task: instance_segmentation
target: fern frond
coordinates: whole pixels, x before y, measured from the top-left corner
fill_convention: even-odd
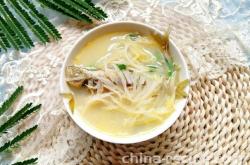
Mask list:
[[[55,5],[49,2],[44,2],[44,0],[37,0],[40,2],[41,6],[45,8],[46,7],[59,12],[65,15],[75,19],[77,20],[79,18],[73,17],[75,16],[68,14],[70,13],[67,13],[63,10],[59,8]]]
[[[48,42],[49,42],[49,38],[48,36],[42,28],[38,25],[36,23],[23,8],[19,5],[19,1],[13,0],[7,0],[11,5],[11,6],[22,19],[27,25],[39,40],[44,44]]]
[[[7,48],[4,44],[0,38],[0,51],[1,53],[4,49],[5,53],[7,50]]]
[[[96,13],[94,9],[93,11],[92,8],[87,8],[81,5],[78,0],[72,0],[74,1],[70,0],[65,0],[64,2],[68,5],[72,7],[73,8],[74,8],[80,12],[83,12],[87,14],[87,15],[92,17],[98,20],[101,20],[102,18],[103,17],[98,14],[100,13]]]
[[[78,20],[84,21],[84,22],[88,23],[92,23],[92,20],[86,15],[65,3],[64,1],[60,0],[55,1],[53,0],[38,0],[39,2],[48,7],[54,10],[61,12],[61,13],[72,17]]]
[[[1,30],[0,28],[0,43],[1,49],[4,49],[5,51],[6,52],[8,48],[12,47],[11,46],[7,39],[6,38],[6,37],[2,31]]]
[[[13,29],[16,33],[19,38],[24,45],[25,47],[30,48],[34,46],[34,45],[31,39],[28,35],[28,34],[24,28],[17,20],[10,11],[4,2],[5,1],[0,1],[0,12],[4,17],[7,22]]]
[[[23,119],[23,114],[28,111],[31,106],[32,106],[32,103],[28,103],[15,114],[3,124],[0,127],[0,134],[7,130],[7,129],[12,127],[19,122],[19,121]]]
[[[21,45],[21,41],[17,38],[15,33],[12,29],[4,19],[1,15],[2,15],[1,13],[0,18],[0,28],[4,33],[6,37],[9,42],[13,47],[15,50],[19,50],[21,47],[22,49]]]
[[[102,14],[103,17],[106,18],[109,16],[103,11],[104,10],[99,7],[95,7],[98,11],[101,15]],[[84,1],[90,5],[93,6],[95,6],[92,2],[91,0],[81,0],[79,1]]]
[[[41,105],[42,104],[32,107],[32,103],[29,103],[24,106],[12,116],[4,123],[0,126],[0,136],[1,138],[1,133],[5,132],[8,129],[14,126],[15,125],[20,121],[26,118],[31,114],[35,112],[40,109]],[[9,149],[13,149],[19,146],[19,143],[25,139],[33,133],[38,127],[38,125],[36,125],[32,127],[28,129],[27,129],[18,135],[13,138],[13,139],[8,141],[1,146],[0,147],[0,153],[1,153],[5,151],[12,151]],[[14,102],[20,94],[21,94],[23,90],[23,86],[19,86],[10,96],[7,100],[4,101],[0,108],[0,116],[9,109]],[[37,162],[38,158],[31,158],[33,159],[28,159],[24,161],[15,163],[12,165],[28,165],[33,164]],[[0,29],[0,36],[2,34]]]
[[[20,142],[21,141],[28,137],[29,135],[37,129],[38,125],[33,126],[35,127],[30,128],[23,132],[19,135],[17,136],[13,139],[7,142],[2,146],[0,148],[0,153],[14,146]]]
[[[6,53],[7,52],[7,48],[8,49],[6,45],[0,36],[0,53],[3,49]]]
[[[41,104],[38,105],[31,108],[25,112],[24,112],[20,118],[20,120],[22,120],[26,118],[31,114],[37,111],[41,108]]]
[[[21,0],[23,1],[19,1],[22,6],[27,10],[30,11],[30,15],[38,21],[41,27],[45,30],[56,40],[57,40],[61,39],[61,35],[60,34],[57,30],[54,25],[49,22],[48,18],[44,16],[44,15],[39,12],[38,11],[32,3],[27,0]]]
[[[85,12],[89,15],[97,19],[98,20],[105,20],[103,19],[107,18],[107,14],[99,7],[95,7],[95,5],[90,1],[92,0],[72,0],[79,4],[84,8],[84,12]],[[66,0],[69,1],[71,0]]]
[[[23,91],[23,86],[19,86],[11,95],[6,101],[4,101],[0,108],[0,116],[11,107],[11,106],[18,97]]]
[[[36,164],[38,159],[39,158],[31,158],[33,159],[29,159],[22,162],[18,162],[11,165],[27,165]]]
[[[102,14],[102,15],[104,19],[108,18],[107,12],[106,14],[103,9],[100,7],[96,7],[95,6],[96,10],[98,10],[99,13]]]

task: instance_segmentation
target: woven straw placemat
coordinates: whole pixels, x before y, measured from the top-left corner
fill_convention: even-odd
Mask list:
[[[146,142],[130,145],[120,145],[104,142],[91,137],[75,125],[65,111],[59,92],[58,86],[60,71],[64,58],[76,40],[90,28],[73,21],[67,22],[59,27],[63,39],[57,43],[52,43],[45,46],[37,45],[30,53],[26,53],[22,59],[5,65],[3,69],[6,80],[14,84],[18,82],[25,85],[27,97],[23,98],[20,102],[31,101],[44,104],[39,114],[29,119],[21,128],[27,127],[35,122],[39,123],[39,130],[23,143],[23,147],[16,151],[14,159],[27,158],[36,153],[39,158],[39,165],[62,165],[91,164],[95,165],[108,164],[190,164],[250,164],[250,69],[246,65],[247,58],[233,50],[240,50],[236,45],[227,50],[227,42],[215,34],[208,32],[204,27],[191,18],[177,13],[173,10],[165,6],[159,6],[159,4],[150,5],[151,1],[133,0],[102,0],[101,4],[109,14],[109,21],[126,20],[131,20],[143,22],[164,30],[171,25],[171,37],[183,53],[188,64],[192,79],[192,84],[188,99],[188,104],[174,125],[159,136]]]

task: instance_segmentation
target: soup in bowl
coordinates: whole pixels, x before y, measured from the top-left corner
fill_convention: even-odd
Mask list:
[[[168,37],[168,33],[163,33],[152,27],[140,23],[132,22],[118,22],[100,26],[90,31],[78,40],[76,44],[65,60],[62,70],[61,77],[61,90],[66,108],[68,112],[75,122],[84,130],[90,134],[98,138],[109,142],[126,144],[139,142],[147,140],[158,135],[171,126],[178,117],[186,104],[188,90],[189,78],[186,64],[182,55],[175,45]]]

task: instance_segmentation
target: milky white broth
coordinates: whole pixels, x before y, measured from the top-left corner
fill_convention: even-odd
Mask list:
[[[170,110],[165,107],[165,103],[167,100],[167,96],[163,95],[164,96],[162,106],[156,108],[160,108],[164,111],[164,115],[159,115],[162,120],[145,120],[141,118],[143,122],[134,124],[131,121],[136,119],[133,115],[117,110],[107,110],[108,105],[102,102],[96,102],[90,105],[86,104],[90,101],[93,94],[90,93],[87,88],[78,89],[71,87],[74,95],[75,102],[74,115],[77,115],[81,116],[82,120],[87,123],[92,127],[107,134],[114,136],[127,136],[144,133],[153,129],[156,129],[173,111],[173,109]],[[111,45],[119,41],[119,37],[126,36],[132,32],[116,32],[99,36],[80,48],[80,49],[74,57],[71,62],[72,65],[77,64],[75,65],[95,66],[97,61],[102,57],[107,54],[109,50]],[[146,41],[148,41],[151,43],[146,42],[146,44],[142,43],[142,44],[138,46],[145,47],[143,50],[153,54],[156,52],[164,53],[160,45],[152,36],[148,35],[142,35]],[[134,107],[132,102],[126,99],[122,100],[122,104],[132,111],[135,111]],[[165,75],[161,75],[161,73],[150,73],[150,71],[145,75],[151,76],[151,74],[156,80]],[[147,104],[144,108],[146,112],[147,107],[153,108],[150,105],[151,103],[147,103]],[[139,60],[145,61],[146,57],[138,57]],[[154,61],[157,58],[152,57]],[[152,104],[154,104],[154,100],[152,99]],[[118,50],[117,54],[120,55]],[[153,52],[149,51],[153,50]]]

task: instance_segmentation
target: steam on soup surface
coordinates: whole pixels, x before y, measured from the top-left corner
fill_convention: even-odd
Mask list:
[[[83,120],[93,127],[98,130],[114,136],[125,136],[143,133],[158,127],[173,111],[176,99],[184,96],[186,94],[182,90],[187,82],[181,82],[178,88],[178,68],[173,62],[171,58],[163,49],[161,44],[151,35],[143,35],[136,32],[117,32],[103,35],[96,38],[84,45],[71,62],[71,65],[66,68],[66,74],[67,82],[71,88],[74,94],[74,115],[80,115]]]

